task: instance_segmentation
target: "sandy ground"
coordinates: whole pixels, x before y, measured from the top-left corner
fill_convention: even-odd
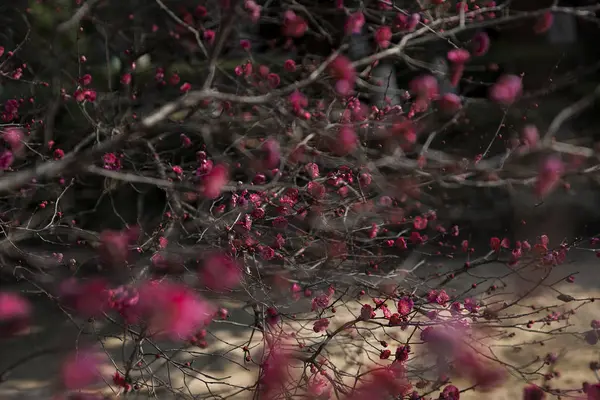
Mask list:
[[[527,280],[535,281],[544,272],[540,270],[525,272],[520,276],[508,275],[505,266],[494,264],[482,266],[448,284],[449,295],[456,295],[466,292],[489,303],[503,298],[510,299],[530,291],[530,295],[511,308],[512,314],[521,314],[513,320],[488,321],[489,329],[479,331],[471,343],[486,355],[504,362],[509,378],[502,387],[485,394],[471,390],[462,394],[461,399],[476,399],[511,400],[521,398],[526,381],[541,383],[541,377],[535,371],[548,372],[541,361],[550,351],[560,356],[556,368],[561,377],[552,380],[554,388],[578,389],[584,381],[595,382],[595,376],[588,366],[591,361],[600,360],[599,347],[587,344],[580,333],[588,331],[591,319],[600,319],[600,301],[594,303],[573,301],[565,303],[557,299],[557,294],[565,293],[577,299],[600,297],[600,261],[592,252],[580,252],[569,255],[571,262],[554,268],[545,287],[534,290]],[[192,360],[192,368],[184,368],[185,374],[150,355],[144,359],[161,380],[170,382],[178,395],[159,389],[153,392],[152,398],[207,398],[232,397],[242,399],[251,398],[252,392],[242,390],[256,381],[258,370],[252,363],[245,362],[242,347],[249,344],[251,356],[260,359],[259,334],[250,342],[251,331],[248,327],[254,316],[238,304],[224,304],[230,311],[229,320],[211,324],[208,337],[209,346],[205,349],[194,348],[186,354],[178,353],[173,356],[182,362]],[[31,353],[48,348],[59,347],[59,352],[40,357],[14,370],[5,382],[0,384],[0,399],[51,399],[55,391],[60,363],[69,350],[83,347],[96,336],[82,333],[50,302],[39,298],[35,303],[37,324],[28,335],[0,342],[0,373],[17,360]],[[330,342],[326,355],[340,373],[352,374],[358,369],[363,372],[377,363],[390,364],[379,360],[380,340],[387,340],[392,352],[409,332],[402,332],[397,328],[371,329],[375,326],[361,321],[353,339],[347,333]],[[556,304],[556,310],[563,312],[576,308],[576,313],[567,320],[569,326],[558,332],[558,322],[548,327],[539,322],[530,329],[520,323],[547,315],[548,311],[531,310],[531,306],[543,307]],[[123,367],[123,355],[129,356],[132,346],[122,346],[122,332],[113,331],[113,336],[103,339],[102,343],[119,368]],[[436,376],[433,360],[421,355],[418,346],[409,364],[410,373],[431,379]],[[323,337],[311,331],[312,322],[286,320],[285,332],[295,332],[308,345],[322,341]],[[353,301],[340,305],[331,321],[330,331],[355,317],[360,305]],[[504,295],[485,296],[483,283],[473,290],[472,283],[486,281],[485,286],[508,284]],[[303,299],[284,311],[288,314],[310,310],[308,301]],[[453,383],[462,389],[470,386],[449,370]],[[167,343],[155,343],[166,354],[173,354],[174,345]],[[86,330],[106,333],[105,328],[84,323]],[[157,349],[146,343],[143,351],[154,354]],[[575,273],[575,283],[570,283],[561,278]],[[108,363],[105,371],[108,375],[115,372],[115,366]],[[140,394],[126,397],[148,398]],[[532,372],[522,376],[518,371]],[[456,268],[455,264],[443,268]],[[431,389],[431,385],[419,391]]]

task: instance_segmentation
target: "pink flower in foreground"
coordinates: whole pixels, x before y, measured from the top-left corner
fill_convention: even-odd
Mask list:
[[[146,282],[139,289],[139,301],[137,305],[137,314],[147,322],[150,334],[165,336],[173,340],[187,340],[199,330],[211,322],[214,313],[214,307],[205,300],[198,296],[186,286],[165,281],[160,282]]]
[[[458,367],[458,372],[462,375],[471,380],[473,384],[477,385],[478,389],[484,391],[488,391],[500,386],[505,382],[507,376],[504,370],[500,367],[489,362],[480,357],[471,350],[467,349],[459,350],[455,360]]]
[[[203,185],[201,191],[204,196],[210,199],[215,199],[220,196],[224,186],[226,185],[229,180],[229,172],[227,168],[223,165],[215,165],[211,170],[202,177],[202,181]]]
[[[9,337],[22,332],[28,328],[32,311],[30,304],[25,298],[17,294],[5,292],[0,292],[0,337]]]
[[[111,266],[119,266],[124,264],[127,262],[129,253],[129,246],[136,242],[139,236],[139,230],[136,226],[122,231],[105,230],[100,235],[100,245],[99,249],[101,258],[104,263]]]
[[[459,400],[460,398],[460,392],[458,388],[456,386],[452,385],[447,385],[443,390],[439,398],[441,400]]]
[[[504,75],[498,79],[498,81],[490,88],[489,95],[490,99],[495,102],[504,105],[509,105],[516,101],[518,97],[522,94],[522,80],[519,76],[511,75]]]
[[[356,80],[356,71],[352,64],[351,60],[346,57],[347,56],[340,55],[328,65],[330,75],[337,81],[336,88],[338,89],[338,93],[342,95],[348,95],[353,88]]]
[[[539,138],[539,134],[538,130],[536,126],[531,124],[527,124],[523,129],[521,133],[521,140],[523,144],[532,147],[536,146],[538,142]]]
[[[59,297],[61,302],[74,310],[83,317],[96,317],[101,316],[104,311],[108,308],[108,304],[109,295],[107,283],[104,279],[93,279],[83,283],[78,281],[73,277],[62,282],[59,288]]]
[[[285,391],[285,386],[290,377],[288,369],[292,362],[291,354],[285,348],[280,341],[271,342],[261,365],[261,375],[259,381],[260,398],[271,399],[278,398],[278,395]]]
[[[308,27],[307,22],[302,17],[297,15],[291,10],[287,10],[284,14],[282,28],[282,32],[284,36],[292,37],[297,38],[302,37],[305,33]]]
[[[560,181],[562,174],[564,171],[564,166],[561,160],[555,157],[549,157],[541,164],[535,186],[535,194],[541,198],[546,196],[556,188]]]
[[[411,389],[411,385],[404,375],[404,367],[399,363],[394,363],[389,368],[375,370],[366,375],[366,381],[356,388],[345,400],[369,400],[374,399],[403,398],[408,394]]]
[[[552,13],[553,12],[548,11],[541,15],[536,22],[533,28],[533,31],[537,34],[541,34],[547,32],[552,26],[554,21],[554,17]]]
[[[262,166],[266,169],[271,169],[278,168],[280,164],[280,159],[281,155],[280,146],[278,142],[274,139],[270,138],[265,141],[261,147],[262,155]]]
[[[61,375],[63,387],[68,390],[76,390],[83,389],[100,381],[102,377],[99,368],[104,358],[98,353],[88,350],[83,351],[79,351],[69,356],[62,366]]]
[[[385,49],[389,47],[391,43],[392,33],[392,29],[388,26],[382,26],[377,29],[377,30],[375,34],[375,38],[376,42],[381,48]]]
[[[210,255],[205,259],[204,264],[200,272],[200,279],[208,288],[219,291],[222,290],[230,290],[237,286],[242,278],[242,270],[240,265],[232,258],[226,254],[217,253]]]
[[[457,95],[453,93],[446,93],[440,97],[438,104],[440,110],[445,113],[454,113],[462,108],[462,102],[461,98]]]
[[[5,170],[6,170],[12,165],[14,161],[14,157],[13,153],[9,150],[4,150],[0,155],[0,169]]]
[[[358,141],[358,137],[354,130],[351,126],[344,126],[339,129],[337,139],[332,145],[334,151],[337,155],[342,156],[346,155],[353,152],[357,147]]]
[[[20,128],[10,127],[5,130],[2,136],[4,140],[9,146],[11,150],[15,153],[19,153],[23,149],[24,145],[23,140],[24,136],[23,132]]]
[[[463,49],[453,49],[448,52],[447,57],[452,65],[451,82],[452,86],[457,86],[463,74],[466,62],[470,59],[471,55],[467,50]]]

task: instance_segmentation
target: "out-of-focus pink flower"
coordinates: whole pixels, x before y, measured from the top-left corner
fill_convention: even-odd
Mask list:
[[[536,126],[531,124],[527,124],[523,129],[521,133],[521,140],[523,144],[533,148],[537,145],[539,138],[539,134],[538,130]]]
[[[385,49],[389,47],[391,43],[392,33],[391,27],[387,26],[382,26],[377,29],[377,30],[375,34],[375,38],[376,42],[381,48]]]
[[[367,321],[373,318],[374,314],[372,306],[368,304],[364,304],[361,308],[361,312],[360,316],[362,320]]]
[[[353,88],[356,80],[356,71],[352,64],[351,60],[345,56],[341,55],[331,62],[328,67],[330,75],[339,83],[342,82],[342,84],[336,86],[340,95],[348,95]]]
[[[326,318],[322,318],[314,322],[313,327],[314,332],[316,332],[316,333],[325,331],[328,328],[329,324],[329,320]]]
[[[32,312],[30,303],[23,297],[17,294],[5,292],[0,292],[0,337],[9,337],[22,332],[28,328]]]
[[[136,242],[139,236],[139,227],[132,227],[122,231],[105,230],[100,235],[100,246],[99,248],[101,260],[107,265],[114,266],[121,266],[127,262],[129,254],[129,246]]]
[[[11,150],[15,153],[19,153],[23,149],[24,145],[23,138],[24,140],[24,134],[21,128],[10,127],[5,130],[2,136],[4,140],[9,146]]]
[[[546,393],[539,387],[535,385],[530,385],[526,387],[525,388],[523,394],[523,400],[544,400],[546,397]]]
[[[296,14],[291,10],[287,10],[284,14],[283,18],[282,31],[284,36],[296,38],[302,37],[305,33],[308,28],[308,25],[304,18]]]
[[[214,253],[206,258],[200,271],[200,278],[203,284],[209,288],[217,291],[234,289],[237,286],[242,278],[242,270],[240,265],[232,258],[226,254],[218,253]]]
[[[490,99],[495,102],[504,105],[509,105],[516,101],[518,97],[522,94],[522,80],[520,77],[513,75],[504,75],[498,79],[498,81],[490,88],[489,95]]]
[[[403,398],[408,394],[412,387],[404,375],[404,367],[399,363],[394,363],[390,367],[382,369],[377,369],[366,375],[366,380],[349,395],[345,400],[369,400],[374,399]]]
[[[139,289],[139,300],[136,306],[136,311],[139,317],[147,323],[150,334],[168,337],[173,340],[187,340],[199,330],[210,323],[215,311],[213,306],[193,292],[186,286],[165,281],[159,282],[146,282]]]
[[[447,113],[454,113],[462,108],[462,102],[461,98],[457,95],[453,93],[446,93],[440,97],[438,102],[439,108],[442,112]]]
[[[360,34],[365,23],[365,18],[363,12],[358,11],[348,16],[345,26],[346,34]]]
[[[76,390],[83,389],[100,381],[102,377],[99,368],[104,358],[101,354],[90,350],[81,350],[70,355],[62,365],[61,375],[63,387],[67,390]]]
[[[473,382],[473,384],[477,385],[478,389],[484,391],[489,391],[499,386],[506,381],[507,375],[505,371],[499,366],[485,360],[481,357],[474,353],[472,349],[464,348],[459,350],[458,350],[455,359],[456,364],[458,366],[457,372]]]
[[[227,168],[223,165],[215,165],[209,172],[202,176],[202,194],[206,197],[210,199],[215,199],[220,196],[224,186],[226,185],[229,180],[229,173]]]
[[[541,15],[536,22],[533,28],[533,31],[537,34],[541,34],[547,32],[552,26],[554,21],[554,17],[552,13],[553,12],[548,11]]]
[[[87,318],[101,316],[104,311],[108,308],[108,299],[109,295],[107,283],[104,279],[99,278],[84,282],[80,282],[74,278],[69,278],[61,283],[59,290],[59,300],[69,307],[74,309],[81,316]]]
[[[345,125],[340,128],[338,132],[337,139],[332,145],[334,153],[340,156],[343,156],[353,152],[357,147],[358,141],[358,137],[354,130],[351,126]]]
[[[260,398],[271,399],[278,398],[278,395],[285,391],[285,386],[291,376],[288,369],[292,362],[291,354],[280,340],[275,340],[269,344],[269,347],[261,364],[261,375],[259,379],[259,384]]]
[[[448,52],[447,57],[452,65],[451,78],[451,82],[452,86],[457,86],[462,76],[465,67],[465,63],[470,59],[471,55],[467,50],[463,49],[453,49]]]
[[[564,171],[564,165],[559,158],[551,156],[544,160],[540,166],[535,186],[535,194],[541,198],[545,197],[557,187]]]
[[[8,169],[12,165],[14,161],[14,157],[13,153],[9,150],[4,150],[0,155],[0,169],[4,170]]]
[[[262,155],[261,159],[263,168],[268,169],[273,169],[279,167],[281,154],[280,149],[280,145],[275,139],[271,138],[265,141],[261,147]]]

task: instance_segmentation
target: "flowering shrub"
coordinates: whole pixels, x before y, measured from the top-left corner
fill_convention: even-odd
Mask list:
[[[593,137],[575,143],[561,138],[564,123],[592,107],[600,89],[593,89],[545,121],[534,121],[530,75],[488,62],[501,42],[482,27],[521,23],[528,28],[522,38],[535,42],[552,33],[561,15],[595,22],[598,4],[583,7],[553,6],[524,11],[488,0],[405,2],[211,0],[203,2],[154,0],[145,5],[79,0],[71,2],[36,1],[11,21],[11,35],[0,35],[0,75],[3,81],[0,133],[0,224],[2,234],[0,278],[28,286],[22,293],[7,283],[0,288],[0,340],[15,343],[38,331],[40,297],[78,330],[77,344],[64,342],[65,354],[44,398],[76,399],[137,394],[142,397],[299,398],[362,400],[487,398],[502,387],[517,387],[522,399],[542,399],[560,395],[600,400],[599,364],[585,351],[577,361],[591,374],[585,383],[559,379],[570,346],[553,339],[569,337],[588,350],[598,345],[600,332],[597,316],[581,325],[576,318],[597,299],[581,293],[570,261],[578,251],[600,254],[597,237],[571,237],[541,229],[532,233],[486,231],[484,238],[454,214],[456,191],[469,215],[488,191],[525,195],[528,211],[566,195],[581,177],[593,177],[598,170]],[[0,391],[12,372],[57,349],[44,349],[0,365]],[[419,50],[446,41],[450,47],[435,53],[447,70],[433,69]],[[470,97],[469,88],[479,80],[481,71],[494,72],[482,98]],[[381,80],[380,69],[400,61],[415,71]],[[356,57],[356,46],[364,42],[367,56]],[[542,226],[527,216],[520,225]],[[384,104],[376,103],[374,93],[383,94]],[[504,219],[489,209],[490,218]]]

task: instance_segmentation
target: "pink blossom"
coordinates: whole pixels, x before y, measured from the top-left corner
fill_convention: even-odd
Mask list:
[[[63,364],[61,371],[62,385],[67,390],[80,390],[101,381],[102,377],[99,368],[104,358],[101,354],[90,350],[80,350],[68,357]]]
[[[115,266],[113,265],[119,266],[127,262],[129,253],[129,246],[137,241],[139,234],[139,229],[136,227],[132,227],[122,231],[105,230],[100,235],[100,245],[99,249],[101,258],[105,264]]]
[[[407,297],[404,297],[399,300],[397,305],[398,311],[399,312],[401,316],[405,316],[409,314],[412,310],[414,304],[413,300]]]
[[[242,278],[242,271],[241,267],[234,259],[227,255],[222,253],[215,253],[210,255],[205,259],[203,267],[200,271],[200,278],[203,284],[213,290],[221,291],[222,290],[231,290],[237,286]]]
[[[439,398],[441,400],[459,400],[460,398],[460,392],[458,388],[456,386],[452,385],[447,385],[443,390]]]
[[[272,138],[265,141],[261,147],[262,155],[261,159],[263,168],[268,169],[273,169],[279,167],[281,154],[279,142]]]
[[[90,281],[82,282],[78,281],[73,277],[62,282],[59,288],[59,295],[60,301],[77,312],[81,316],[87,318],[101,316],[104,311],[108,308],[108,298],[109,294],[107,284],[105,280],[100,278],[92,279]]]
[[[520,77],[513,75],[504,75],[498,79],[498,81],[490,88],[489,95],[490,99],[495,102],[504,105],[509,105],[516,101],[518,97],[522,94],[522,80]]]
[[[23,149],[24,145],[23,139],[24,137],[23,131],[19,128],[11,127],[5,130],[2,136],[4,140],[9,146],[11,150],[15,153],[19,153]]]
[[[359,11],[352,14],[348,17],[345,25],[345,29],[347,34],[360,34],[365,23],[365,18],[362,12]]]
[[[307,22],[302,17],[297,15],[291,10],[287,10],[284,14],[283,22],[282,27],[282,31],[284,36],[296,38],[302,37],[305,33],[308,27]]]
[[[261,373],[259,381],[260,398],[269,399],[279,398],[278,395],[284,390],[285,386],[289,379],[290,375],[288,369],[292,361],[291,355],[280,341],[271,342],[264,358],[261,364]]]
[[[426,229],[428,222],[428,220],[427,219],[420,216],[416,216],[413,220],[413,224],[414,228],[418,230],[422,230]]]
[[[229,180],[229,172],[226,166],[222,165],[216,165],[202,177],[202,183],[203,185],[201,191],[204,196],[210,199],[215,199],[220,196],[224,186],[226,185]]]
[[[457,352],[458,354],[455,359],[456,365],[460,366],[457,372],[471,380],[473,384],[477,385],[479,390],[488,391],[498,387],[505,382],[507,376],[504,370],[479,356],[470,349],[465,348]]]
[[[470,54],[467,50],[463,49],[453,49],[448,52],[447,57],[452,65],[451,78],[451,82],[452,86],[457,86],[462,76],[464,69],[464,65],[470,58]]]
[[[488,51],[490,46],[490,39],[487,33],[483,32],[478,32],[474,37],[471,42],[472,48],[472,54],[475,56],[481,56],[485,55]]]
[[[341,87],[338,87],[338,89],[342,89],[342,91],[337,90],[339,94],[343,95],[347,95],[354,86],[356,79],[356,71],[352,64],[351,60],[345,56],[340,55],[330,63],[328,67],[330,75],[338,82],[342,82]]]
[[[388,26],[382,26],[377,29],[377,30],[375,34],[375,40],[378,45],[382,48],[385,49],[389,47],[391,43],[392,33],[392,29]]]
[[[139,290],[139,301],[136,306],[136,313],[148,324],[149,332],[154,335],[166,336],[173,340],[186,340],[210,322],[214,313],[214,309],[212,305],[195,294],[186,286],[166,281],[143,283]]]
[[[368,304],[364,304],[361,308],[361,314],[360,316],[362,320],[367,321],[374,317],[374,312],[372,306]]]
[[[523,392],[523,400],[543,400],[547,397],[546,396],[545,392],[539,387],[535,385],[530,385],[526,387],[525,388]]]
[[[319,177],[319,168],[317,164],[313,163],[308,163],[310,164],[306,164],[304,168],[305,170],[312,179]]]
[[[525,146],[526,145],[530,147],[534,147],[537,145],[539,138],[539,134],[538,130],[536,126],[531,124],[527,124],[523,129],[521,133],[521,140]]]
[[[449,113],[454,113],[462,108],[462,102],[461,98],[457,95],[453,93],[446,93],[440,97],[438,104],[439,104],[439,108],[442,112]]]
[[[0,169],[5,170],[7,170],[12,165],[14,161],[14,157],[13,153],[9,150],[4,150],[0,155]]]
[[[343,156],[353,152],[357,147],[358,141],[358,137],[354,130],[351,126],[345,125],[339,129],[337,139],[333,145],[333,149],[336,154],[340,156]]]
[[[539,17],[535,24],[533,28],[533,31],[537,34],[541,34],[547,32],[552,26],[554,21],[554,17],[552,13],[553,12],[547,11]]]
[[[29,301],[20,295],[7,292],[0,292],[0,337],[9,337],[22,332],[28,328],[32,311]]]
[[[560,159],[552,156],[544,160],[540,166],[535,186],[535,194],[541,198],[545,197],[555,189],[560,182],[564,169],[564,165]]]
[[[322,318],[314,322],[313,327],[314,332],[316,332],[316,333],[325,331],[328,328],[329,324],[329,320],[326,318]]]
[[[324,197],[326,189],[325,188],[321,183],[312,181],[307,184],[307,189],[308,193],[316,199],[321,199]]]
[[[326,294],[322,294],[312,299],[311,306],[311,310],[314,311],[320,311],[328,307],[330,301],[330,297]]]
[[[296,70],[296,63],[294,60],[290,59],[289,59],[284,62],[284,69],[288,72],[295,72]]]

